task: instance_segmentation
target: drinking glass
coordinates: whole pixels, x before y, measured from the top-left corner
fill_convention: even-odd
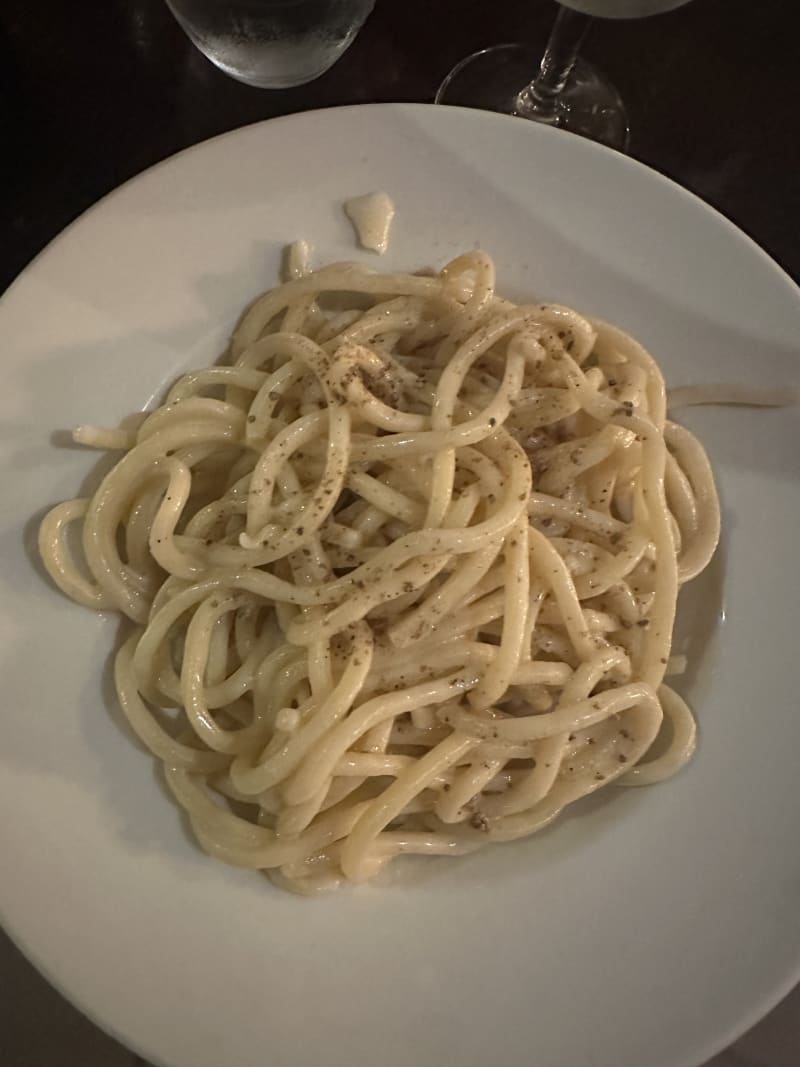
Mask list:
[[[285,88],[311,81],[326,71],[347,49],[373,8],[375,0],[165,0],[173,14],[190,39],[209,60],[230,76],[249,85],[266,88]]]
[[[627,147],[629,135],[628,119],[623,101],[608,79],[578,54],[595,15],[611,19],[649,16],[681,6],[689,0],[562,0],[544,53],[539,62],[533,48],[522,44],[504,44],[480,50],[458,63],[443,81],[436,96],[436,102],[499,111],[569,130],[621,150]]]

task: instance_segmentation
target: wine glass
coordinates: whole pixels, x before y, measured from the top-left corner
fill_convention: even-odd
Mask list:
[[[438,90],[435,102],[499,111],[569,130],[623,151],[628,147],[629,127],[625,106],[617,91],[607,78],[578,54],[595,16],[610,18],[644,17],[676,8],[689,0],[562,0],[544,53],[539,61],[532,47],[521,44],[503,44],[481,50],[460,61],[447,76]]]

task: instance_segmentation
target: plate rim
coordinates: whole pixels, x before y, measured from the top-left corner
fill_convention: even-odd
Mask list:
[[[331,113],[389,112],[415,114],[434,112],[476,116],[474,122],[508,123],[524,121],[517,118],[474,109],[416,102],[381,102],[321,107],[253,121],[211,136],[163,157],[113,188],[83,210],[41,248],[24,266],[0,295],[0,318],[6,301],[62,239],[66,239],[94,213],[105,207],[130,186],[183,158],[202,152],[218,142],[233,141],[243,133],[260,127],[301,123],[308,118]],[[627,155],[565,131],[536,126],[537,136],[552,137],[571,137],[581,142],[585,150],[616,159],[616,164],[642,172],[648,181],[659,183],[713,217],[726,228],[730,236],[746,246],[749,256],[755,254],[771,272],[776,283],[786,287],[787,294],[800,304],[800,287],[791,274],[744,230],[719,209],[659,170]],[[101,1030],[126,1048],[144,1056],[159,1067],[172,1067],[158,1053],[131,1039],[96,1015],[91,1005],[70,990],[9,922],[3,902],[0,898],[0,924],[13,945],[60,995]],[[770,993],[763,996],[728,1034],[723,1045],[719,1039],[707,1040],[703,1061],[688,1058],[680,1067],[694,1067],[728,1046],[749,1030],[788,995],[800,981],[800,953],[789,976]]]
[[[589,150],[621,161],[622,165],[641,170],[713,215],[735,236],[749,245],[751,250],[779,275],[800,300],[800,280],[796,281],[785,267],[758,243],[756,239],[720,209],[704,200],[700,195],[682,185],[674,178],[626,153],[567,130],[563,130],[500,113],[477,108],[423,102],[381,101],[318,107],[254,120],[210,136],[162,157],[113,187],[85,208],[53,236],[20,270],[0,294],[0,302],[20,284],[25,276],[51,248],[80,224],[83,220],[127,188],[162,167],[223,140],[260,126],[284,124],[332,112],[339,113],[374,111],[440,112],[479,116],[478,121],[487,119],[493,123],[524,122],[548,136],[567,137],[589,146]]]

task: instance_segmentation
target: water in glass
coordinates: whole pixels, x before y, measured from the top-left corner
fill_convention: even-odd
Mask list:
[[[374,0],[167,0],[169,7],[193,43],[218,67],[240,81],[266,88],[282,88],[301,84],[317,77],[330,67],[348,47],[374,6]]]

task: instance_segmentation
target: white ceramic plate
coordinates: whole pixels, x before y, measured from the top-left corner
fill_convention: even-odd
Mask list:
[[[0,747],[0,913],[12,936],[51,981],[101,1025],[154,1062],[174,1067],[684,1067],[704,1061],[769,1009],[800,975],[797,639],[800,421],[796,411],[695,410],[689,420],[708,445],[721,487],[725,530],[720,554],[685,609],[680,641],[695,662],[686,682],[701,725],[694,763],[672,783],[646,790],[608,791],[537,837],[454,861],[408,860],[390,883],[310,901],[283,894],[261,877],[210,861],[191,842],[148,759],[120,725],[106,671],[116,623],[69,604],[46,583],[34,560],[36,523],[46,506],[74,492],[95,462],[91,453],[60,447],[58,432],[82,422],[108,424],[143,405],[183,368],[213,361],[244,303],[275,282],[282,245],[302,235],[313,240],[318,262],[359,255],[340,204],[348,196],[385,188],[398,204],[388,266],[421,268],[479,243],[495,255],[504,291],[560,300],[623,325],[657,354],[672,384],[721,380],[771,385],[797,381],[800,297],[788,278],[740,232],[692,196],[628,159],[568,135],[516,120],[475,112],[415,106],[376,106],[311,113],[247,128],[187,151],[134,180],[86,214],[33,263],[0,303],[0,461],[2,467],[0,631],[3,689]]]

